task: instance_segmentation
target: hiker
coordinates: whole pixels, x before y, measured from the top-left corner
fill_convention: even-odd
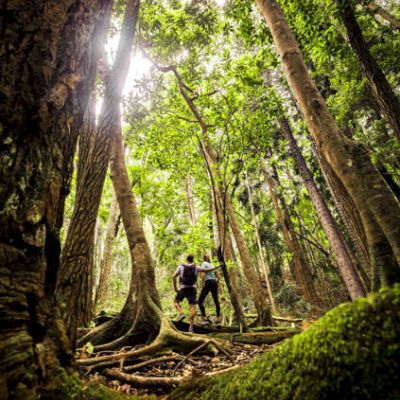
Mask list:
[[[219,324],[221,323],[220,310],[220,306],[218,296],[218,288],[219,274],[215,271],[210,263],[210,258],[206,253],[203,257],[204,261],[201,266],[205,271],[202,277],[202,281],[203,283],[201,292],[198,300],[198,304],[201,311],[203,324],[209,324],[210,322],[206,314],[204,304],[204,300],[211,291],[216,310],[216,323]]]
[[[173,283],[175,292],[177,293],[175,299],[174,304],[180,315],[178,320],[182,320],[185,316],[184,316],[182,307],[180,303],[182,302],[184,298],[187,298],[189,305],[189,332],[193,332],[193,327],[195,315],[196,315],[197,291],[196,285],[198,274],[199,272],[214,271],[217,267],[206,268],[200,267],[194,264],[194,255],[187,255],[187,264],[181,264],[176,270],[173,276]],[[180,277],[180,289],[177,288],[177,278]]]

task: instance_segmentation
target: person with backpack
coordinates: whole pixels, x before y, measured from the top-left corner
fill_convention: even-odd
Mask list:
[[[201,267],[206,270],[202,277],[202,281],[203,283],[201,292],[198,300],[198,304],[201,311],[203,324],[209,324],[210,321],[206,315],[204,304],[204,301],[208,294],[211,293],[216,309],[216,323],[217,325],[221,323],[220,310],[220,306],[218,296],[218,285],[219,277],[216,271],[212,270],[212,266],[210,263],[210,258],[206,253],[203,257],[203,261]]]
[[[199,271],[200,272],[209,272],[214,270],[218,267],[201,267],[194,264],[194,256],[190,254],[187,257],[187,264],[181,264],[176,270],[173,276],[173,283],[175,292],[177,293],[175,299],[174,304],[179,314],[179,320],[181,320],[185,317],[180,303],[186,298],[187,298],[189,305],[189,332],[193,332],[194,319],[196,314],[197,292],[196,284]],[[178,291],[177,282],[179,276],[180,282],[180,286]]]

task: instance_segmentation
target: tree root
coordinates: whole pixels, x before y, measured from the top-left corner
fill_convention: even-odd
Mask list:
[[[164,353],[167,351],[173,351],[182,354],[187,354],[204,344],[203,348],[207,348],[208,352],[215,354],[222,350],[223,347],[214,339],[197,335],[180,332],[174,329],[167,319],[162,319],[159,333],[155,340],[150,344],[140,349],[135,349],[124,352],[118,352],[117,354],[105,355],[91,358],[76,360],[77,366],[89,367],[89,369],[95,369],[113,366],[119,364],[121,368],[125,362],[139,358],[148,355],[153,355],[159,353]]]

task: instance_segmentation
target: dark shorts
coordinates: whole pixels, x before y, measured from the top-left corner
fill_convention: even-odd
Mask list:
[[[177,302],[181,302],[184,298],[188,298],[188,303],[193,305],[198,303],[197,302],[197,292],[196,287],[188,287],[184,288],[181,288],[176,295],[175,300]]]

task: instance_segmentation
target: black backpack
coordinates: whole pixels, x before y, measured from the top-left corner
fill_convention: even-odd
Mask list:
[[[180,276],[180,280],[181,284],[187,286],[191,286],[195,285],[197,277],[197,269],[196,265],[187,265],[183,264],[182,267],[183,267]]]

